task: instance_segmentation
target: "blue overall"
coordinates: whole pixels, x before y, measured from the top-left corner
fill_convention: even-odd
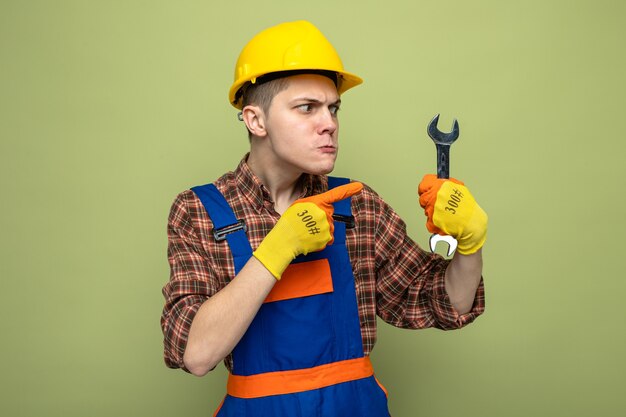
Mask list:
[[[359,358],[365,359],[360,329],[354,278],[345,240],[347,226],[342,222],[335,222],[334,243],[321,251],[297,257],[292,264],[328,259],[332,281],[332,289],[325,293],[264,303],[253,320],[249,328],[233,351],[233,365],[232,374],[246,377],[281,371],[305,370],[323,365],[339,363]],[[303,391],[275,394],[252,398],[241,398],[227,394],[220,408],[215,415],[219,417],[249,416],[262,417],[330,417],[335,416],[384,417],[389,416],[386,394],[373,375],[366,377]],[[215,230],[226,230],[237,223],[234,213],[224,198],[213,184],[191,188],[200,199],[213,223]],[[233,256],[236,274],[240,271],[253,253],[244,229],[235,230],[225,236]],[[351,216],[350,198],[334,203],[335,213],[347,217]],[[348,183],[348,179],[329,177],[329,188]]]

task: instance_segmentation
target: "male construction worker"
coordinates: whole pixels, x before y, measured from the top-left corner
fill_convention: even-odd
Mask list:
[[[316,27],[305,21],[283,23],[258,33],[244,48],[239,57],[229,98],[249,132],[250,151],[235,169],[212,183],[180,193],[172,206],[168,224],[170,280],[163,289],[166,302],[162,318],[166,365],[203,376],[224,359],[229,375],[225,399],[216,412],[216,416],[388,416],[386,392],[375,378],[369,356],[376,339],[376,316],[395,326],[414,329],[433,327],[455,330],[473,321],[484,309],[481,248],[486,238],[487,217],[462,182],[426,175],[419,186],[419,200],[426,214],[429,231],[450,235],[458,239],[458,249],[451,261],[423,250],[407,236],[404,222],[371,188],[356,181],[326,176],[333,170],[338,150],[338,114],[341,94],[363,81],[345,70],[334,48]],[[459,196],[455,214],[445,210],[452,194]]]

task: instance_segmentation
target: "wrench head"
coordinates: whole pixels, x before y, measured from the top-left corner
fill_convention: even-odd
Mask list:
[[[456,239],[452,236],[446,235],[432,234],[429,242],[430,246],[431,252],[435,252],[437,243],[440,242],[444,242],[448,244],[447,256],[451,256],[455,251],[457,247],[458,243]]]
[[[437,127],[439,117],[438,113],[431,121],[428,126],[427,130],[428,134],[435,143],[441,145],[450,145],[458,138],[459,134],[459,128],[458,121],[454,119],[452,131],[448,133],[441,132]]]

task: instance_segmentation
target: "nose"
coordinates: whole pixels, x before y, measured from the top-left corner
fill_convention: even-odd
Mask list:
[[[331,135],[335,133],[338,127],[338,121],[336,113],[334,113],[328,108],[324,108],[321,112],[319,123],[318,132],[320,135],[325,134],[329,134]]]

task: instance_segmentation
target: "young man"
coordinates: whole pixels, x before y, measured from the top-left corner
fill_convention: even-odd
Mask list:
[[[422,250],[407,236],[404,222],[372,189],[360,183],[326,176],[333,170],[338,150],[338,114],[341,94],[362,81],[345,70],[333,47],[311,23],[301,21],[277,25],[258,34],[246,45],[239,58],[229,98],[249,132],[250,150],[234,172],[229,172],[210,185],[193,188],[180,194],[173,204],[168,224],[170,280],[163,290],[166,302],[162,317],[166,365],[203,376],[223,360],[230,372],[225,399],[216,416],[388,416],[386,394],[375,378],[369,356],[376,339],[376,316],[395,326],[414,329],[433,327],[455,330],[473,321],[484,309],[481,248],[486,238],[487,217],[463,184],[455,180],[440,180],[429,174],[419,186],[420,203],[426,212],[429,231],[454,236],[460,243],[452,261]],[[454,215],[446,204],[452,194],[460,197]]]

